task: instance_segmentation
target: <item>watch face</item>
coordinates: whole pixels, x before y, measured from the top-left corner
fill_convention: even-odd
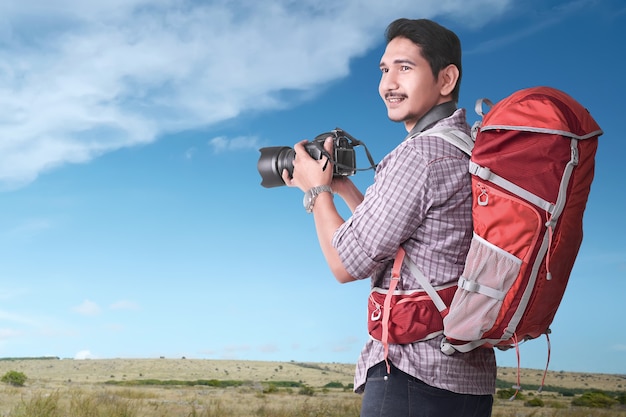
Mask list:
[[[311,212],[316,198],[321,192],[325,191],[332,192],[330,186],[318,186],[310,189],[304,194],[303,203],[305,208],[307,212]]]
[[[311,207],[310,207],[312,199],[312,194],[310,190],[304,193],[303,204],[306,210],[310,210]]]

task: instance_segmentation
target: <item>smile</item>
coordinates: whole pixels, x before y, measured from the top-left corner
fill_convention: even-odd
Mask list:
[[[393,95],[387,95],[385,98],[388,103],[391,104],[397,104],[401,102],[407,98],[405,96]]]

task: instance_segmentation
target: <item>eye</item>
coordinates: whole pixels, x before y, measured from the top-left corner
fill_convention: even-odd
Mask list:
[[[389,71],[389,69],[385,67],[381,67],[380,69],[382,73],[388,73]]]
[[[404,65],[400,67],[400,70],[404,72],[404,71],[408,71],[411,70],[411,67],[407,65]]]

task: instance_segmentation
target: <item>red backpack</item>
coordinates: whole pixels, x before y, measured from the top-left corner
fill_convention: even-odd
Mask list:
[[[444,353],[466,352],[480,346],[513,347],[519,342],[547,334],[563,295],[583,237],[582,220],[593,176],[598,137],[602,132],[587,110],[565,93],[549,87],[536,87],[518,91],[496,104],[474,128],[475,142],[470,161],[470,172],[472,176],[474,235],[457,291],[444,320]],[[477,105],[477,112],[482,116],[482,100]]]
[[[391,289],[387,290],[374,289],[370,295],[368,324],[371,336],[383,342],[386,352],[390,343],[406,343],[431,338],[443,332],[442,352],[452,355],[455,351],[468,352],[479,347],[517,348],[519,342],[546,335],[561,301],[582,240],[582,220],[593,176],[598,138],[602,131],[585,108],[565,93],[549,87],[536,87],[518,91],[493,106],[489,100],[478,100],[475,111],[484,118],[472,128],[473,143],[463,132],[442,130],[428,133],[449,141],[470,155],[470,170],[472,181],[474,234],[466,260],[466,264],[450,302],[447,288],[433,288],[414,263],[400,250],[396,259]],[[407,264],[423,289],[407,294],[395,291],[402,262]],[[411,323],[415,320],[420,321],[425,329],[414,328]],[[486,115],[482,112],[483,102],[492,107]]]

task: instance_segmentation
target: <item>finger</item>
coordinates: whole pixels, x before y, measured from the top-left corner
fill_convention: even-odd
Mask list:
[[[288,170],[286,169],[284,169],[282,173],[282,178],[285,185],[289,186],[293,186],[293,180],[290,175]]]
[[[333,149],[334,147],[333,142],[333,138],[334,137],[331,136],[327,137],[324,143],[324,147],[327,152],[331,154],[332,154]]]
[[[294,145],[294,150],[298,155],[298,152],[303,153],[304,151],[304,144],[308,142],[307,140],[302,140]]]

